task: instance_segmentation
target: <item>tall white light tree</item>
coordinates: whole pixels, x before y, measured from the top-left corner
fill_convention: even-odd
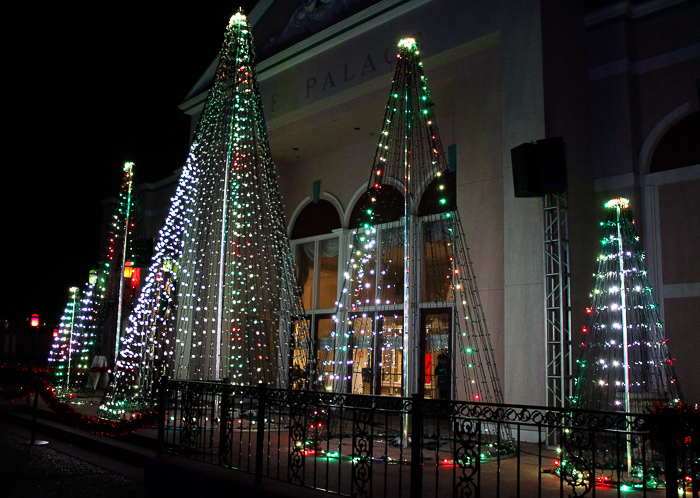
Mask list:
[[[206,100],[194,139],[164,226],[161,231],[146,281],[123,342],[115,398],[111,404],[112,415],[121,413],[122,401],[150,395],[153,383],[162,373],[178,379],[203,380],[225,380],[238,384],[266,383],[281,387],[290,386],[289,373],[293,365],[310,376],[312,365],[308,353],[311,347],[304,310],[298,295],[290,246],[287,238],[276,174],[272,160],[255,71],[252,35],[245,16],[240,12],[232,16],[226,29],[215,80]]]

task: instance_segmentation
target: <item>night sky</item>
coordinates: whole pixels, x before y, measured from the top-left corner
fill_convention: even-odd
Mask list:
[[[68,297],[68,287],[82,286],[99,256],[102,200],[118,195],[124,161],[135,161],[135,177],[139,183],[152,182],[169,175],[184,164],[189,146],[189,118],[177,108],[219,51],[226,25],[239,6],[250,12],[256,1],[210,2],[163,3],[97,2],[84,7],[66,2],[29,2],[3,10],[4,121],[1,195],[2,293],[0,320],[22,320],[36,312],[44,322],[57,324]]]

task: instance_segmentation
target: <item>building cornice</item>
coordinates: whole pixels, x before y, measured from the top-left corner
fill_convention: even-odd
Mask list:
[[[634,5],[629,1],[621,1],[592,11],[585,16],[585,23],[588,28],[622,17],[626,17],[632,19],[637,19],[675,6],[681,4],[690,2],[688,0],[652,0],[638,5]]]
[[[270,77],[289,67],[311,58],[391,20],[432,0],[384,0],[315,34],[261,62],[257,66],[258,80],[261,81]]]

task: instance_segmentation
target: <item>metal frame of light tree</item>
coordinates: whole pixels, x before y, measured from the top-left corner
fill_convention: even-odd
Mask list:
[[[107,357],[109,365],[115,365],[120,345],[123,326],[124,307],[128,304],[127,314],[133,306],[134,296],[127,296],[124,281],[130,279],[140,285],[140,267],[144,266],[145,248],[138,246],[139,241],[144,240],[144,231],[140,201],[134,183],[134,162],[125,162],[123,169],[123,177],[117,202],[110,221],[106,244],[103,255],[90,281],[92,292],[84,307],[88,314],[85,319],[95,321],[96,344],[93,352]]]
[[[451,373],[461,366],[464,385],[456,386],[451,374],[448,397],[465,396],[467,400],[502,403],[502,391],[470,257],[454,197],[447,195],[453,186],[446,181],[450,171],[441,143],[415,39],[400,40],[397,66],[366,193],[362,199],[359,226],[353,233],[347,265],[330,336],[325,339],[325,352],[318,379],[323,388],[337,392],[364,392],[365,374],[371,376],[369,394],[385,394],[384,378],[400,364],[401,395],[407,397],[416,392],[424,392],[432,367],[420,354],[428,352],[447,355]],[[428,312],[448,311],[449,320],[427,322]],[[438,209],[425,207],[429,197]]]
[[[659,311],[653,297],[638,236],[634,227],[634,218],[627,199],[617,198],[606,203],[608,215],[605,222],[601,222],[604,232],[595,288],[591,294],[592,304],[587,310],[590,315],[589,324],[584,329],[584,343],[579,365],[579,371],[571,406],[577,408],[641,413],[655,404],[676,405],[683,399],[663,332]],[[626,443],[628,473],[632,468],[632,446],[628,437]]]
[[[123,242],[121,262],[120,268],[119,289],[117,305],[118,306],[116,324],[114,352],[115,363],[119,355],[120,343],[120,339],[122,324],[125,270],[127,261],[127,251],[129,244],[131,232],[130,228],[131,222],[133,182],[133,162],[128,162],[123,166],[127,181],[126,201],[123,232]]]
[[[56,335],[49,359],[49,365],[57,371],[48,377],[51,384],[60,389],[78,389],[82,387],[86,376],[90,371],[90,356],[118,349],[119,333],[125,298],[124,280],[127,263],[132,264],[139,250],[133,246],[135,240],[143,229],[140,217],[140,205],[133,183],[133,162],[126,162],[123,168],[124,174],[117,203],[110,223],[106,247],[96,269],[91,271],[88,281],[80,292],[75,288],[75,316],[69,329],[62,322]],[[55,354],[55,350],[62,349],[62,343],[67,342],[71,345],[67,348],[70,353],[65,358],[67,365],[62,365],[64,358]],[[116,302],[116,319],[110,319],[114,313],[113,306],[107,301]]]
[[[225,380],[238,384],[270,383],[282,388],[289,385],[290,362],[304,371],[309,380],[313,374],[312,347],[304,310],[299,297],[274,166],[272,161],[255,70],[252,35],[245,16],[240,12],[232,16],[226,30],[215,80],[206,100],[191,149],[157,245],[139,302],[131,316],[118,369],[118,382],[112,403],[107,406],[107,414],[118,415],[125,409],[124,401],[139,402],[150,395],[155,381],[162,373],[179,379],[201,380]],[[138,386],[138,392],[132,393],[133,386]]]

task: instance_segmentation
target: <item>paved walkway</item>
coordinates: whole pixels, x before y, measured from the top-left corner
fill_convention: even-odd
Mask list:
[[[30,413],[23,408],[23,403],[4,403],[0,404],[0,415],[9,415],[0,421],[0,496],[36,497],[98,497],[205,496],[228,495],[234,490],[237,497],[281,497],[326,498],[333,495],[267,478],[262,487],[254,486],[254,475],[168,454],[162,459],[155,459],[154,429],[146,429],[125,438],[99,437],[49,420],[48,414],[40,418],[39,426],[46,434],[38,434],[36,438],[50,440],[50,445],[33,447],[26,444],[30,437]],[[516,483],[515,460],[504,457],[500,474],[492,462],[483,463],[481,471],[482,491],[489,490],[493,492],[481,496],[494,496],[496,487],[500,488],[501,496],[515,496],[515,489],[520,488],[520,496],[526,498],[538,496],[537,483],[542,479],[542,496],[559,496],[561,482],[553,476],[538,474],[537,453],[524,442],[521,460],[520,487]],[[337,480],[349,482],[349,465],[309,457],[307,464],[307,478],[328,489],[335,489],[331,484]],[[378,465],[374,493],[385,496],[398,496],[400,478],[392,475],[401,470],[401,466],[394,466],[382,476],[380,471],[387,466]],[[453,469],[439,466],[435,472],[424,475],[424,490],[432,492],[439,481],[452,482]],[[597,488],[596,494],[599,498],[619,496],[616,489]],[[450,485],[440,485],[439,496],[451,496]],[[654,490],[647,495],[653,497],[665,496],[664,490]],[[641,491],[625,493],[625,496],[641,496]],[[496,475],[501,475],[500,486],[495,484]],[[218,453],[208,455],[218,462]],[[276,474],[268,468],[266,474]],[[563,495],[570,495],[567,488]]]
[[[87,497],[91,498],[125,496],[132,498],[143,498],[159,496],[148,491],[144,483],[144,469],[109,459],[57,440],[51,440],[48,445],[34,446],[27,444],[30,437],[29,431],[12,425],[0,423],[0,495],[15,497]],[[37,439],[51,439],[39,434]]]

